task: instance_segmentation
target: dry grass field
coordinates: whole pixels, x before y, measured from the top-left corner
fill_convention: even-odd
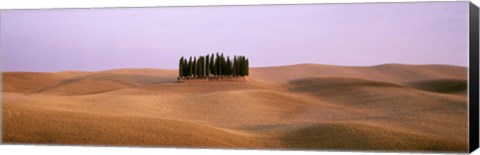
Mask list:
[[[251,68],[250,75],[246,81],[229,81],[176,83],[177,70],[143,69],[124,69],[93,72],[72,71],[49,73],[17,72],[2,72],[3,143],[135,146],[234,148],[303,149],[425,151],[438,151],[467,152],[467,68],[442,65],[412,65],[390,64],[366,67],[352,67],[309,64],[287,66]]]

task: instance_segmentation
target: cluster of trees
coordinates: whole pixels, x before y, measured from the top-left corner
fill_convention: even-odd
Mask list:
[[[234,56],[233,60],[230,59],[230,57],[224,57],[223,53],[219,54],[218,53],[214,54],[204,56],[194,57],[190,57],[187,61],[187,58],[181,57],[179,63],[179,80],[186,79],[206,79],[212,77],[220,77],[218,78],[227,77],[243,77],[249,75],[249,64],[248,59],[244,56]]]

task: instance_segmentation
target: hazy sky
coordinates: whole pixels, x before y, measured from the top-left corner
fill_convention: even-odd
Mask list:
[[[468,66],[468,2],[429,2],[423,3],[335,4],[303,5],[245,6],[195,7],[127,8],[93,9],[18,10],[5,10],[0,13],[0,41],[1,63],[3,71],[52,71],[75,70],[103,70],[117,68],[177,68],[179,56],[202,55],[213,52],[222,52],[227,55],[244,55],[249,57],[251,66],[272,66],[307,63],[342,65],[374,65],[388,63],[421,64],[446,64],[464,66]]]

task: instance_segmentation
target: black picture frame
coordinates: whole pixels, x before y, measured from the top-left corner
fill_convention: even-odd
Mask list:
[[[479,10],[477,6],[470,1],[469,8],[469,54],[469,114],[469,151],[470,153],[479,148],[479,144],[479,43]]]

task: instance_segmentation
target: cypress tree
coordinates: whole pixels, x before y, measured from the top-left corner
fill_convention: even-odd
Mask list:
[[[218,55],[214,55],[213,63],[212,67],[213,69],[213,73],[216,78],[218,75],[218,68],[217,70],[218,62]]]
[[[203,78],[203,58],[201,55],[199,58],[199,64],[198,62],[199,67],[197,68],[199,68],[198,73],[199,77],[202,78]]]
[[[208,66],[208,61],[207,61],[205,56],[204,55],[203,64],[203,72],[204,78],[208,78],[208,74],[209,76],[208,71],[209,73]]]
[[[197,65],[197,61],[196,57],[194,57],[193,64],[193,70],[192,74],[193,72],[193,77],[196,78],[197,76],[197,72],[198,66]]]
[[[235,55],[233,59],[232,72],[232,76],[236,77],[236,57]]]
[[[245,71],[246,69],[245,74],[247,77],[249,74],[249,62],[247,58],[245,64],[246,62]]]
[[[223,60],[224,60],[224,75],[227,76],[228,76],[229,73],[228,68],[227,60],[228,60],[225,56]]]
[[[224,71],[223,68],[223,64],[224,66],[223,61],[223,54],[220,54],[219,59],[219,74],[222,78],[223,76]]]
[[[200,61],[199,65],[200,63],[199,69],[200,67],[199,72],[201,73],[199,73],[201,78],[204,78],[205,76],[205,66],[204,68],[205,64],[204,65],[205,60],[204,62],[205,58],[202,56],[200,56]]]
[[[216,75],[219,76],[221,75],[221,68],[220,57],[217,51],[216,56],[215,66],[216,70]]]
[[[224,62],[223,60],[224,64],[223,63],[224,70],[224,76],[227,76],[228,74],[228,67],[227,60],[224,56],[223,58]]]
[[[201,62],[201,56],[200,56],[197,61],[198,61],[197,64],[198,68],[197,69],[197,77],[199,78],[203,77],[201,75],[201,65],[202,67]]]
[[[203,65],[202,64],[203,61],[202,58],[203,60],[202,56],[199,56],[198,65],[198,75],[201,79],[203,77],[202,74],[202,69]]]
[[[222,76],[223,71],[221,70],[223,69],[222,66],[222,59],[220,54],[217,59],[218,59],[217,70],[217,74],[220,76]]]
[[[241,75],[242,77],[245,76],[245,65],[246,67],[245,61],[245,57],[243,56],[241,56],[241,66],[240,71],[241,69]]]
[[[195,65],[197,65],[197,69],[196,72],[197,78],[200,78],[201,76],[200,72],[201,70],[201,58],[200,56],[197,60],[197,64]]]
[[[200,57],[198,57],[196,63],[196,69],[195,73],[197,78],[201,77],[200,76],[199,72],[200,68]]]
[[[215,57],[214,59],[214,55],[212,52],[210,59],[210,67],[209,65],[210,69],[210,73],[214,76],[215,76],[215,66],[213,65],[215,65],[214,61]]]
[[[189,68],[188,63],[188,59],[183,60],[187,62],[184,63],[185,67],[184,65],[184,77],[188,77],[188,72]]]
[[[183,58],[184,60],[183,55],[180,59],[179,64],[179,77],[180,79],[183,78]]]
[[[232,69],[232,64],[229,57],[227,55],[226,68],[226,75],[231,76],[232,74],[232,70],[231,67]]]
[[[187,75],[188,71],[186,70],[188,70],[188,66],[186,58],[185,60],[184,58],[182,62],[183,68],[183,73],[184,79]]]
[[[242,76],[242,56],[239,56],[238,59],[238,64],[237,68],[238,72],[238,76]]]
[[[234,76],[238,76],[239,74],[238,65],[239,67],[239,60],[238,62],[239,56],[235,56],[234,61],[234,67],[233,65],[234,69]]]
[[[221,53],[221,72],[222,78],[225,74],[226,76],[226,69],[225,71],[226,65],[226,63],[223,53]]]
[[[193,70],[193,65],[192,58],[191,55],[188,63],[189,68],[188,73],[189,78],[193,77],[192,76]]]
[[[208,76],[207,72],[208,68],[207,70],[208,66],[206,62],[208,61],[206,61],[206,57],[203,56],[202,61],[202,77],[205,78]]]
[[[209,78],[210,72],[210,68],[209,65],[210,67],[209,62],[210,62],[209,59],[209,55],[206,55],[206,59],[205,70],[206,78]]]
[[[241,74],[241,56],[240,56],[238,57],[237,58],[237,67],[236,65],[237,69],[237,76],[240,76]]]
[[[203,57],[202,60],[202,77],[205,78],[208,76],[207,72],[208,68],[207,70],[208,67],[206,62],[207,62],[205,57]]]
[[[209,58],[207,61],[207,56],[205,56],[204,63],[204,77],[207,78],[209,77]]]

